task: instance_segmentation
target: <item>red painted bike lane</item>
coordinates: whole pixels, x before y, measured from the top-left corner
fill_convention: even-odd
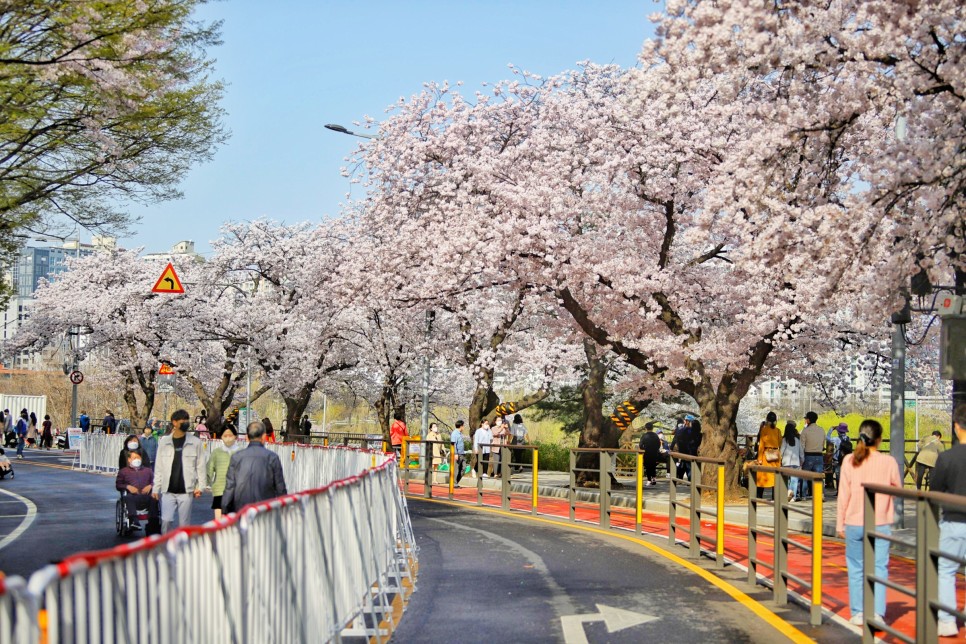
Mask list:
[[[848,579],[844,545],[840,540],[822,537],[822,606],[848,622],[850,616],[848,594]],[[887,588],[887,619],[890,626],[910,637],[915,637],[915,603],[913,598]],[[730,563],[748,568],[748,526],[725,523],[724,556]],[[890,558],[889,579],[910,588],[915,588],[916,566],[912,559],[893,553]],[[790,546],[788,557],[788,572],[806,580],[811,578],[812,558],[809,552]],[[570,505],[568,500],[541,496],[538,500],[537,515],[548,518],[569,519]],[[668,515],[643,511],[641,525],[643,535],[668,538]],[[634,509],[611,506],[610,527],[625,531],[636,532]],[[600,510],[597,504],[577,502],[575,506],[575,521],[596,525],[600,524]],[[510,495],[510,510],[530,515],[533,507],[530,494],[515,493]],[[756,560],[773,562],[774,541],[769,535],[759,535]],[[478,500],[477,487],[454,489],[453,500],[476,505]],[[483,489],[482,502],[484,507],[501,508],[501,496],[498,491]],[[811,592],[790,578],[787,588],[811,602]],[[408,494],[415,498],[424,498],[424,484],[410,481]],[[449,491],[447,485],[432,485],[433,498],[447,500]],[[701,521],[701,534],[714,538],[715,524],[709,521]],[[792,533],[789,539],[805,546],[811,546],[811,537]],[[966,594],[962,583],[957,583],[959,606],[963,605]],[[772,570],[759,566],[759,576],[773,580]],[[677,517],[676,524],[688,530],[690,522],[688,518]],[[883,634],[882,642],[899,642],[896,638]],[[770,529],[771,525],[759,524],[759,528]],[[951,642],[956,638],[939,638]]]

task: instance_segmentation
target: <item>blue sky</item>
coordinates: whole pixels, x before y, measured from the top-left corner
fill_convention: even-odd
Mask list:
[[[647,0],[598,2],[413,0],[350,2],[295,0],[227,0],[205,5],[201,17],[223,21],[223,45],[209,52],[217,61],[215,75],[226,82],[226,124],[233,135],[211,162],[194,167],[182,185],[182,200],[129,208],[143,220],[134,227],[136,234],[121,240],[123,247],[144,246],[148,252],[165,250],[181,239],[194,239],[200,253],[207,252],[222,223],[267,217],[290,223],[337,215],[351,184],[339,174],[346,157],[360,140],[323,129],[325,123],[351,124],[367,115],[382,120],[386,106],[420,91],[424,81],[464,81],[468,90],[509,76],[508,63],[544,76],[574,67],[579,60],[634,66],[642,42],[654,32],[648,18],[660,5]]]

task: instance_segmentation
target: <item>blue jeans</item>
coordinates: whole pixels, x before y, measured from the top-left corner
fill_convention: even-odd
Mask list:
[[[944,552],[961,558],[966,556],[966,522],[940,521],[939,548]],[[957,608],[956,587],[956,574],[960,568],[960,564],[940,556],[938,561],[939,583],[938,596],[939,602],[952,608]],[[945,611],[939,611],[939,621],[954,623],[956,618],[952,614]]]
[[[806,455],[803,464],[802,469],[807,472],[811,472],[824,473],[824,457],[820,455]],[[812,496],[812,483],[809,481],[802,481],[803,487],[804,488],[802,497],[809,500]]]
[[[25,439],[21,436],[17,436],[18,439],[16,452],[17,456],[22,456],[25,445]]]
[[[864,530],[862,526],[855,526],[845,525],[845,538],[846,558],[848,573],[850,607],[852,617],[863,612],[864,581],[863,576],[863,546]],[[882,579],[888,579],[889,548],[890,542],[883,539],[877,539],[874,544],[875,554],[875,575]],[[886,588],[883,584],[877,583],[874,590],[874,613],[884,618],[886,609]],[[876,526],[876,531],[887,535],[891,534],[891,525],[886,524]]]

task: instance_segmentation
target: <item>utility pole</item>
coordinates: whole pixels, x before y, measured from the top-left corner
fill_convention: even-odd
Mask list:
[[[906,350],[905,325],[911,322],[911,314],[908,297],[905,296],[903,307],[899,312],[892,314],[891,320],[893,325],[892,348],[890,431],[890,454],[896,461],[899,468],[900,479],[904,481],[905,465],[905,370]],[[902,498],[896,498],[895,528],[904,528],[903,503]]]
[[[966,380],[962,379],[954,379],[952,382],[952,397],[951,418],[955,417],[955,411],[961,407],[966,406]],[[966,271],[958,269],[955,272],[954,294],[966,299]],[[953,422],[951,420],[950,430],[953,446],[959,443],[958,437],[955,431]]]
[[[427,310],[426,315],[426,328],[425,335],[426,345],[423,362],[422,404],[421,425],[421,436],[425,438],[428,432],[429,422],[429,394],[431,374],[430,344],[434,314],[433,310]]]

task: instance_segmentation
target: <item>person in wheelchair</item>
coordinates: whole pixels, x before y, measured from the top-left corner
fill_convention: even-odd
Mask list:
[[[116,480],[116,489],[122,493],[122,497],[130,522],[131,529],[136,529],[140,527],[138,516],[138,508],[148,507],[149,517],[149,526],[159,522],[159,505],[157,500],[152,497],[153,479],[154,475],[151,468],[142,465],[142,455],[137,452],[129,452],[127,466],[119,470]]]

